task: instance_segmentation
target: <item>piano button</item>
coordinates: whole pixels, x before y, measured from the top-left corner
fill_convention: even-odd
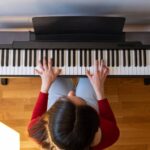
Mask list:
[[[2,50],[1,60],[1,64],[2,68],[4,65],[4,52],[5,52],[3,48]]]
[[[135,63],[134,62],[135,66],[136,68],[137,66],[137,50],[134,50],[134,57],[135,61],[134,59]]]
[[[146,50],[144,48],[143,53],[144,65],[145,66],[147,66],[147,62],[146,55]]]
[[[91,57],[91,49],[89,49],[89,66],[92,66]]]
[[[115,66],[114,59],[114,50],[111,50],[112,54],[112,60],[111,58],[112,61],[111,62],[113,68]]]
[[[73,51],[73,65],[75,68],[76,64],[76,54],[74,49]]]
[[[86,74],[85,73],[85,69],[84,58],[85,60],[84,50],[82,50],[82,67],[81,65],[82,69],[82,75]]]
[[[116,53],[116,66],[119,67],[119,60],[120,62],[119,57],[119,50],[117,48]]]
[[[142,50],[139,50],[139,65],[141,68],[142,64]]]

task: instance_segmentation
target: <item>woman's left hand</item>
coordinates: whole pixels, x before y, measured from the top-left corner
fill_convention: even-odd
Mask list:
[[[43,65],[42,65],[40,60],[38,63],[38,65],[36,69],[35,68],[35,72],[39,75],[40,75],[42,81],[41,88],[41,92],[48,93],[48,91],[52,83],[57,77],[60,73],[61,71],[61,69],[57,68],[53,68],[52,65],[52,59],[49,59],[48,61],[48,65],[46,59],[43,59]]]

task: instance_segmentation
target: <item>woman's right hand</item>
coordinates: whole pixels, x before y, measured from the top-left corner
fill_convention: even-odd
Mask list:
[[[98,100],[104,99],[105,98],[104,91],[104,83],[106,78],[109,73],[109,68],[105,65],[103,60],[100,61],[96,60],[94,66],[94,72],[92,75],[89,70],[86,71],[86,75],[87,75],[94,89]]]

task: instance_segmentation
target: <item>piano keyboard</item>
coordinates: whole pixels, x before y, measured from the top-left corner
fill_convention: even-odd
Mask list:
[[[92,64],[94,63],[94,60],[99,60],[103,59],[106,65],[109,67],[110,71],[110,76],[120,76],[127,75],[131,76],[133,75],[137,76],[144,75],[149,76],[150,74],[150,49],[141,49],[143,48],[137,49],[130,48],[126,49],[110,49],[86,48],[77,49],[69,48],[62,48],[64,49],[59,48],[55,49],[55,48],[51,49],[45,48],[29,48],[31,49],[25,48],[19,48],[21,47],[13,49],[9,48],[1,48],[0,51],[0,76],[34,76],[38,75],[34,72],[35,67],[37,66],[38,60],[43,60],[44,56],[47,59],[52,58],[53,60],[53,66],[61,68],[61,75],[85,75],[86,68],[87,69],[89,69],[92,73],[94,72],[94,68]]]

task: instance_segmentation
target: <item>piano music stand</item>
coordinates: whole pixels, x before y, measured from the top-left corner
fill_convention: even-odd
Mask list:
[[[51,16],[49,17],[34,17],[32,20],[34,29],[34,33],[30,32],[30,39],[34,41],[34,40],[39,41],[62,41],[60,42],[66,41],[70,42],[71,41],[78,41],[82,42],[84,41],[88,42],[92,41],[111,42],[124,42],[125,40],[125,34],[123,31],[124,24],[125,22],[125,18],[121,17],[110,17],[90,16]]]

